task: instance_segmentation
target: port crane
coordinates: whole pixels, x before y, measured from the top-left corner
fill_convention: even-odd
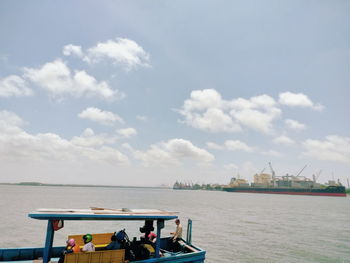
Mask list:
[[[300,171],[296,176],[297,177],[300,175],[307,166],[307,163]]]
[[[275,187],[275,180],[276,182],[275,177],[275,172],[272,167],[271,162],[268,163],[271,171],[273,184]]]
[[[315,174],[317,175],[313,174],[313,180],[315,184],[317,180],[322,172],[322,170],[320,170]]]

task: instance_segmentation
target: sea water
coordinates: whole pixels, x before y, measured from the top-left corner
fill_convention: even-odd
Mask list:
[[[141,188],[67,187],[32,186],[14,186],[0,185],[0,247],[28,247],[43,246],[48,222],[29,218],[28,213],[38,208],[87,208],[92,207],[115,208],[154,208],[179,212],[179,217],[184,228],[184,237],[186,237],[187,219],[193,219],[192,243],[206,250],[206,263],[256,262],[350,262],[350,197],[336,197],[297,196],[223,192],[217,191],[206,191]],[[106,221],[66,221],[64,228],[56,232],[54,245],[63,246],[68,235],[75,234],[110,232],[118,231],[125,228],[130,238],[142,236],[139,230],[144,222]],[[167,221],[161,236],[168,236],[176,227],[173,221]]]

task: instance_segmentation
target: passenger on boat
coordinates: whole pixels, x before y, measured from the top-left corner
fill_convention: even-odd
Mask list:
[[[154,244],[156,243],[156,241],[157,235],[155,233],[151,232],[148,236],[149,241]]]
[[[83,236],[83,240],[85,245],[83,246],[82,251],[84,252],[88,252],[95,251],[95,247],[93,243],[92,242],[92,236],[91,234],[87,234]]]
[[[157,235],[153,232],[151,232],[148,236],[149,241],[154,249],[155,249],[156,245]],[[159,255],[162,257],[163,255],[161,251],[159,251]],[[154,250],[153,254],[155,252]]]
[[[182,237],[182,226],[179,219],[176,219],[175,222],[176,226],[176,230],[177,231],[169,233],[173,236],[170,238],[170,242],[168,242],[169,247],[171,251],[179,251],[181,249],[179,244],[176,242],[179,241]]]
[[[70,239],[66,241],[67,244],[60,257],[58,263],[63,263],[64,261],[65,254],[74,253],[80,252],[80,249],[78,245],[76,244],[74,239]]]
[[[72,238],[67,241],[68,247],[69,248],[71,249],[73,253],[74,253],[80,252],[80,249],[79,244],[78,246],[73,238]]]
[[[120,232],[116,233],[115,231],[114,233],[111,237],[111,242],[103,249],[108,250],[114,250],[121,249],[123,244],[122,241],[123,243],[124,238]]]

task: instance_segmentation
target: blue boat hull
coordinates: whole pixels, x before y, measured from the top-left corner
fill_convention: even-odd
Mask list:
[[[44,257],[43,256],[43,254],[44,248],[2,248],[4,249],[0,249],[0,261],[6,261],[10,262],[19,261],[32,261],[36,259]],[[52,250],[52,257],[54,258],[58,258],[61,254],[65,247],[61,246],[63,247],[53,247]]]
[[[33,260],[43,257],[43,252],[44,248],[6,248],[4,249],[0,249],[0,262],[33,262]],[[202,249],[196,248],[200,251],[189,253],[165,253],[164,257],[158,258],[152,258],[145,260],[135,261],[133,262],[144,263],[168,262],[171,263],[204,263],[205,257],[205,251],[201,250]],[[62,252],[65,247],[53,247],[51,256],[54,262],[54,258],[58,259]]]

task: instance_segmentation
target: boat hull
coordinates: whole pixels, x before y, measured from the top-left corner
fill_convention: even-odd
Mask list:
[[[224,191],[231,192],[255,193],[270,194],[278,194],[297,195],[301,195],[324,196],[329,196],[344,197],[346,196],[345,187],[341,186],[337,186],[333,187],[329,187],[322,189],[318,189],[296,188],[284,188],[272,187],[268,188],[252,187],[227,187],[223,188]]]
[[[0,248],[0,261],[10,262],[14,262],[19,261],[17,262],[29,261],[33,262],[33,260],[44,257],[43,256],[43,254],[44,248]],[[53,247],[51,252],[52,258],[58,258],[61,254],[65,247],[61,246],[63,247]]]
[[[33,262],[33,260],[43,257],[43,252],[44,248],[0,248],[0,262],[20,262],[22,263],[27,262]],[[187,253],[174,253],[158,258],[152,258],[144,260],[139,260],[134,262],[141,263],[155,263],[159,262],[180,263],[205,263],[205,256],[206,252],[198,247],[192,246],[198,250],[197,252]],[[57,261],[62,252],[65,247],[53,247],[51,252],[51,256],[53,261]]]

